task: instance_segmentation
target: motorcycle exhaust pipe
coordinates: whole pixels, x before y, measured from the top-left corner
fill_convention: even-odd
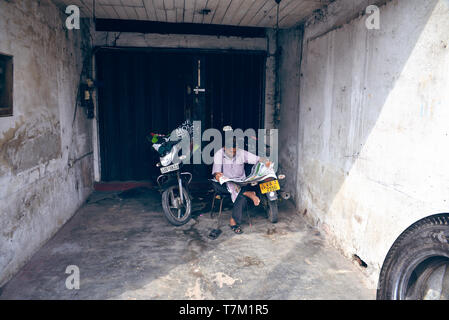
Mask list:
[[[280,194],[283,199],[286,200],[290,199],[291,198],[291,194],[288,192],[281,192]]]

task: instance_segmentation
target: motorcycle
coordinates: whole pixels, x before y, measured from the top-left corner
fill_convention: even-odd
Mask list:
[[[157,181],[162,197],[162,205],[164,214],[167,219],[172,225],[179,226],[186,224],[191,218],[192,207],[191,202],[191,196],[189,191],[189,187],[192,177],[191,172],[182,172],[183,162],[186,158],[186,155],[178,156],[181,146],[182,139],[191,137],[193,131],[193,127],[189,119],[172,132],[171,136],[151,133],[151,140],[148,136],[148,140],[152,143],[153,149],[158,152],[160,160],[156,165],[162,174],[158,176]]]
[[[179,145],[175,145],[168,154],[160,158],[160,162],[155,165],[160,168],[161,174],[157,179],[157,183],[162,194],[162,205],[164,214],[167,219],[172,225],[179,226],[186,224],[191,218],[192,207],[191,204],[191,196],[188,188],[192,178],[192,174],[188,172],[182,172],[183,163],[182,162],[186,156],[177,157],[179,150]]]
[[[276,178],[270,177],[256,184],[258,187],[256,193],[261,200],[261,203],[268,215],[268,220],[272,223],[278,223],[278,193],[280,190],[279,180],[285,179],[285,175],[280,175]]]
[[[251,183],[252,186],[257,186],[256,193],[260,200],[263,207],[267,213],[268,220],[272,223],[278,223],[278,207],[279,193],[281,189],[280,186],[279,180],[284,180],[286,175],[280,174],[278,175],[274,174],[274,176],[270,175],[266,178],[262,178],[263,180],[256,182]]]

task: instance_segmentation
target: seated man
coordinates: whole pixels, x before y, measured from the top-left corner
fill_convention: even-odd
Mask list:
[[[222,177],[234,179],[235,178],[246,178],[244,167],[244,163],[255,164],[262,160],[257,156],[244,150],[233,147],[234,148],[228,148],[224,147],[217,151],[214,156],[214,161],[212,173],[217,181]],[[252,200],[255,206],[259,205],[260,201],[255,192],[251,190],[251,186],[243,186],[240,190],[236,190],[236,195],[232,196],[234,204],[231,218],[230,219],[230,227],[235,233],[240,234],[243,232],[240,226],[244,208],[247,204],[246,197]],[[222,185],[217,182],[213,182],[213,187],[217,193],[229,193],[229,191],[225,184]],[[271,166],[270,161],[266,160],[266,165]],[[236,145],[234,138],[234,146]]]

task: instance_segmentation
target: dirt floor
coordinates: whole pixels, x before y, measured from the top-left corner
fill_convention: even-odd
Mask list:
[[[230,204],[226,204],[221,221],[222,234],[214,241],[207,237],[217,222],[209,216],[211,194],[194,194],[194,218],[186,226],[176,227],[169,224],[162,214],[160,195],[156,190],[140,188],[119,193],[95,192],[69,222],[45,245],[36,253],[25,267],[8,283],[1,290],[0,299],[375,299],[375,291],[368,288],[359,267],[338,253],[317,230],[309,226],[295,210],[291,201],[280,201],[279,223],[275,224],[268,222],[263,211],[259,208],[250,207],[251,225],[246,221],[243,235],[235,235],[228,226]],[[75,290],[66,289],[66,267],[75,264],[80,270],[80,288]]]

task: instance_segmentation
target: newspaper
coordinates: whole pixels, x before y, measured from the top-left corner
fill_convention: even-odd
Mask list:
[[[237,179],[239,178],[228,178],[224,176],[219,179],[219,181],[213,178],[213,181],[218,182],[222,185],[225,183],[228,190],[231,194],[231,198],[234,203],[237,197],[240,192],[242,186],[252,183],[259,182],[266,179],[271,177],[277,179],[276,174],[274,170],[274,166],[273,162],[268,168],[263,162],[259,162],[253,166],[250,174],[248,177]]]
[[[221,184],[228,182],[233,182],[241,185],[245,185],[249,184],[253,182],[258,182],[266,179],[271,177],[277,179],[276,173],[274,171],[274,166],[273,162],[268,168],[263,162],[259,162],[253,166],[251,172],[249,176],[244,178],[229,178],[222,176],[218,181],[213,179]]]

